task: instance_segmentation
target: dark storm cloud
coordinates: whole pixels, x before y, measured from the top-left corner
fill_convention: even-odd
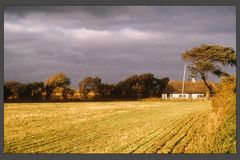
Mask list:
[[[236,38],[235,7],[163,7],[154,6],[150,7],[139,6],[119,7],[23,7],[18,7],[9,7],[5,8],[4,37],[4,43],[5,54],[4,58],[5,80],[9,80],[13,79],[25,82],[34,81],[44,81],[52,74],[58,72],[64,72],[71,77],[74,86],[76,87],[78,82],[86,76],[100,76],[104,82],[116,82],[125,78],[133,74],[140,74],[146,72],[150,72],[159,77],[167,76],[171,79],[182,79],[183,63],[180,56],[185,49],[190,48],[203,43],[208,43],[213,44],[217,43],[229,46],[235,48]]]

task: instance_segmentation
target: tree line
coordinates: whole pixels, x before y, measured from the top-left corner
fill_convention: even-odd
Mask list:
[[[88,77],[83,79],[79,84],[77,90],[75,90],[71,87],[71,83],[70,78],[63,73],[58,73],[51,76],[44,82],[23,83],[15,81],[8,81],[4,83],[4,101],[41,101],[64,100],[81,100],[85,101],[94,100],[130,100],[146,98],[151,97],[160,97],[162,91],[167,85],[170,79],[166,77],[161,79],[156,78],[153,74],[149,73],[138,75],[134,75],[130,77],[115,84],[102,83],[101,78],[97,77]]]
[[[99,77],[88,77],[84,79],[79,83],[79,87],[76,91],[70,86],[71,82],[69,77],[62,73],[60,73],[50,76],[46,82],[35,82],[26,84],[15,81],[9,81],[4,84],[4,100],[52,100],[56,99],[71,100],[75,99],[88,100],[95,100],[138,99],[152,97],[160,97],[162,91],[166,86],[168,84],[169,78],[157,79],[152,73],[147,73],[140,75],[134,75],[116,84],[111,84],[103,83]],[[224,70],[224,66],[229,66],[236,67],[237,63],[236,57],[236,53],[233,48],[220,45],[215,45],[203,44],[189,50],[187,49],[181,54],[182,58],[188,65],[188,69],[190,72],[192,77],[200,77],[203,81],[207,89],[205,98],[208,99],[211,92],[211,88],[208,79],[208,75],[211,74],[221,77],[227,77],[231,75]]]

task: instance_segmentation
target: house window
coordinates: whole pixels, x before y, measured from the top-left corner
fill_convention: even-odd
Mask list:
[[[179,95],[179,98],[186,98],[186,95]]]

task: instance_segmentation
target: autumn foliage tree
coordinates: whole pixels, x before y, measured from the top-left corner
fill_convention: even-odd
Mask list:
[[[152,97],[160,97],[161,95],[162,90],[165,88],[169,81],[169,78],[165,78],[161,79],[155,78],[153,74],[149,73],[144,73],[146,74],[138,75],[134,75],[122,81],[115,85],[115,87],[113,91],[115,95],[115,97],[117,97],[121,99],[138,99]]]
[[[13,99],[19,98],[19,94],[22,87],[20,83],[21,82],[13,81],[8,81],[4,83],[4,99],[6,100],[10,98]]]
[[[153,74],[149,73],[144,73],[146,74],[138,75],[134,75],[116,84],[110,84],[102,83],[101,79],[98,77],[88,77],[82,80],[79,84],[79,92],[81,96],[82,99],[87,100],[91,99],[94,100],[100,100],[129,99],[138,99],[150,97],[160,97],[161,95],[162,90],[165,88],[169,81],[169,78],[165,78],[161,79],[155,78]]]
[[[25,83],[21,83],[16,81],[6,81],[4,85],[4,99],[6,100],[10,99],[15,100],[42,100],[44,95],[45,89],[44,83],[42,82]]]
[[[208,74],[210,73],[215,75],[219,77],[223,76],[227,76],[229,75],[223,68],[228,65],[235,66],[236,66],[236,54],[232,47],[225,47],[221,45],[214,45],[202,44],[201,46],[195,47],[190,50],[186,50],[182,55],[182,59],[187,62],[189,63],[188,68],[191,72],[194,77],[200,76],[201,78],[204,82],[208,90],[206,94],[206,95],[205,99],[209,99],[210,94],[211,90],[211,87],[207,80],[208,80]]]
[[[30,100],[41,100],[43,99],[43,95],[45,91],[45,89],[44,82],[32,82],[34,83],[21,84],[23,85],[22,92],[21,94],[23,99]]]
[[[66,97],[68,89],[67,89],[70,85],[71,81],[70,83],[70,78],[68,78],[65,74],[61,73],[56,73],[58,74],[55,74],[49,77],[45,83],[46,87],[46,98],[48,99],[53,98],[55,97],[52,97],[53,92],[61,92],[61,94],[63,97],[64,98]]]
[[[43,97],[45,90],[44,82],[35,82],[31,83],[28,83],[27,86],[30,91],[31,95],[31,98],[37,100],[35,99],[41,100],[39,99],[43,99]]]
[[[101,79],[98,77],[88,77],[84,79],[79,83],[79,91],[81,95],[81,98],[86,100],[87,99],[97,99],[101,97],[101,93],[102,85]]]
[[[4,100],[8,100],[8,99],[11,95],[12,93],[9,87],[4,84]]]

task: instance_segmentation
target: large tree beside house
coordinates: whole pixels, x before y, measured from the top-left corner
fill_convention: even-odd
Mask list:
[[[213,45],[203,44],[201,45],[193,48],[189,50],[187,49],[183,54],[182,52],[182,57],[183,61],[188,62],[188,68],[191,72],[192,76],[197,77],[201,77],[208,90],[207,91],[205,99],[209,99],[209,96],[211,91],[211,87],[208,81],[208,74],[210,73],[215,75],[219,77],[223,76],[227,76],[229,75],[224,69],[224,67],[229,65],[232,66],[236,66],[236,54],[233,48],[220,45]]]

